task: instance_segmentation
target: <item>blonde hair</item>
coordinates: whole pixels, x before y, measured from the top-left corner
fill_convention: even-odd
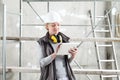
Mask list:
[[[46,22],[45,27],[48,31],[48,27],[47,29],[49,23],[47,23]]]

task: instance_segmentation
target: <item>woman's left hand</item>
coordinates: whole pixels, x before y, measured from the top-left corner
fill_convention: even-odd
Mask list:
[[[68,51],[71,55],[73,59],[74,58],[77,52],[77,48],[72,48]]]

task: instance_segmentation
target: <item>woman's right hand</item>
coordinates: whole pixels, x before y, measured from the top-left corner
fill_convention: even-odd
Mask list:
[[[53,59],[56,58],[57,53],[55,53],[51,54],[51,55]]]
[[[51,55],[53,59],[56,58],[58,50],[59,50],[61,44],[59,44],[56,49],[56,51],[52,54]]]
[[[60,48],[61,44],[59,44],[56,49],[56,53],[58,53],[58,51]]]

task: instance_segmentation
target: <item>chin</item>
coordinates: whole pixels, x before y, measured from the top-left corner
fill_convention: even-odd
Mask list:
[[[58,32],[54,32],[54,34],[58,34]]]

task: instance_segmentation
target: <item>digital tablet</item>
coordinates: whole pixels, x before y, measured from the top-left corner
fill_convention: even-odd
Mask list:
[[[80,43],[62,43],[60,46],[59,51],[58,49],[57,55],[68,55],[69,54],[68,50],[71,48],[77,47],[76,46]]]

